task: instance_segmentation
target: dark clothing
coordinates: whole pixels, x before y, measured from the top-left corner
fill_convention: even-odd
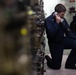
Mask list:
[[[67,37],[71,38],[76,39],[76,36],[71,32],[67,31],[68,28],[69,30],[70,28],[66,20],[64,18],[64,22],[62,23],[66,26],[63,27],[63,25],[59,25],[58,22],[57,24],[53,17],[53,15],[51,15],[47,18],[46,18],[45,22],[45,26],[47,35],[47,37],[49,40],[53,40],[51,39],[54,38],[55,34],[56,35],[55,39],[52,41],[57,42],[62,42],[64,38],[64,34],[66,34]],[[66,29],[66,28],[67,28],[67,29]]]
[[[45,24],[46,32],[48,40],[48,42],[51,54],[52,58],[52,68],[57,69],[55,68],[60,68],[61,66],[62,57],[63,53],[63,49],[67,48],[68,49],[72,49],[73,51],[72,50],[68,58],[66,63],[75,64],[76,60],[76,59],[72,60],[70,59],[74,59],[72,58],[76,56],[76,54],[73,53],[76,53],[76,49],[75,51],[76,47],[75,45],[76,43],[75,41],[76,37],[70,30],[70,28],[66,20],[65,21],[65,17],[63,23],[58,24],[58,22],[57,24],[54,18],[52,13],[52,15],[51,15],[47,18],[45,20]]]
[[[70,24],[70,28],[75,35],[76,35],[76,14],[73,18],[73,20]]]

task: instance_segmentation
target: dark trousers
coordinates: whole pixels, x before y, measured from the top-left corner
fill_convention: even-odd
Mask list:
[[[70,65],[75,65],[76,59],[76,44],[75,40],[68,38],[63,38],[65,39],[61,42],[63,43],[54,42],[56,43],[50,43],[48,40],[49,44],[50,51],[52,58],[52,62],[50,63],[53,69],[54,68],[60,68],[61,66],[62,58],[63,54],[63,50],[66,49],[72,49],[66,61],[66,65],[70,64],[68,65],[72,64]]]

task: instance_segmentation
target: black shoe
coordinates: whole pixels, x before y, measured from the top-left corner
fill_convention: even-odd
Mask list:
[[[61,67],[57,67],[53,66],[52,61],[52,59],[47,55],[46,54],[45,58],[47,61],[47,65],[50,69],[59,70],[60,68]]]
[[[47,66],[50,67],[52,63],[52,59],[47,55],[46,54],[45,58],[47,61]]]
[[[48,62],[52,62],[52,59],[47,55],[46,54],[45,58],[47,61]]]

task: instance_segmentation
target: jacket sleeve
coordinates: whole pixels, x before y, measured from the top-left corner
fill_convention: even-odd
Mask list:
[[[76,35],[72,33],[72,32],[69,25],[65,19],[65,25],[67,29],[66,36],[67,37],[72,39],[76,39]]]
[[[59,26],[60,25],[53,20],[55,19],[49,19],[51,18],[45,20],[46,30],[49,35],[49,36],[53,37],[56,33],[58,30]]]

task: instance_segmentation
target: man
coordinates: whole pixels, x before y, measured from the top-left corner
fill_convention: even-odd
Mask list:
[[[50,68],[55,69],[60,69],[62,60],[63,52],[64,49],[72,49],[72,50],[69,55],[66,62],[65,67],[65,68],[70,69],[76,69],[75,62],[76,64],[76,37],[70,30],[70,28],[65,18],[64,17],[65,12],[66,14],[66,9],[64,5],[60,4],[57,4],[55,7],[55,12],[51,13],[53,14],[51,15],[45,19],[45,24],[46,32],[48,40],[48,42],[52,58],[50,58],[47,54],[45,57],[47,61],[47,64]]]

